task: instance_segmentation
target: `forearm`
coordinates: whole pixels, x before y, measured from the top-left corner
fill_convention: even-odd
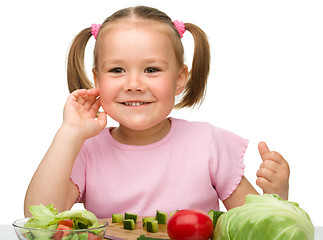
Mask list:
[[[71,128],[63,126],[57,132],[51,145],[37,169],[31,181],[26,194],[24,207],[25,215],[29,214],[28,206],[42,203],[45,204],[54,203],[54,206],[61,211],[65,210],[68,194],[68,189],[70,182],[70,177],[74,162],[83,144],[84,140],[78,133]]]

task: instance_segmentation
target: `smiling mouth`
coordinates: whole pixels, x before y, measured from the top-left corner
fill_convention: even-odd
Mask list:
[[[140,106],[151,103],[149,102],[122,102],[123,105],[130,106]]]

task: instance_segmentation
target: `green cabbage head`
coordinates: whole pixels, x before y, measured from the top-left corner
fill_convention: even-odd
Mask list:
[[[249,194],[246,198],[245,204],[239,207],[231,209],[227,212],[221,215],[216,225],[212,240],[284,240],[314,240],[314,227],[308,214],[296,203],[283,200],[277,195],[266,194],[262,195],[253,195]]]

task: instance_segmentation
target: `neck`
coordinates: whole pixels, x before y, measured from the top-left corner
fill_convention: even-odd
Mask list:
[[[111,131],[111,134],[114,139],[121,143],[129,145],[146,145],[151,144],[160,140],[166,136],[170,129],[171,125],[171,124],[170,120],[166,118],[161,122],[154,126],[148,129],[142,130],[134,130],[121,125]]]

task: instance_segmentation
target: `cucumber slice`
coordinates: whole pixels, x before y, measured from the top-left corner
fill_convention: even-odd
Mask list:
[[[174,212],[170,213],[169,218],[173,216],[172,215],[176,213],[176,212],[180,210],[175,210]]]
[[[149,221],[156,220],[156,217],[147,217],[142,219],[143,227],[146,227],[146,223]]]
[[[221,211],[211,210],[208,212],[208,214],[212,220],[213,222],[214,228],[216,224],[218,219],[224,212]]]
[[[155,233],[159,231],[158,225],[158,221],[156,220],[150,220],[152,221],[147,221],[146,226],[147,224],[147,230],[148,232]]]
[[[112,214],[112,223],[122,223],[123,221],[123,215],[120,213],[116,213],[118,214]]]
[[[137,221],[138,215],[136,214],[129,213],[125,213],[125,217],[124,218],[125,220],[129,219],[133,219],[135,224]]]
[[[134,230],[135,228],[135,223],[133,219],[125,219],[123,222],[124,229],[130,230]]]
[[[158,224],[164,224],[164,226],[167,222],[167,215],[169,215],[165,212],[164,212],[157,210],[156,213],[156,219],[158,222]]]

